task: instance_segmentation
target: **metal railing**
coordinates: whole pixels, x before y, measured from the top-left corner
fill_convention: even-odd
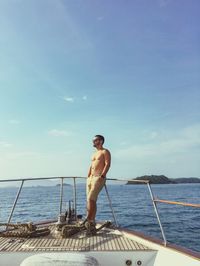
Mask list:
[[[38,178],[32,178],[10,179],[6,179],[0,180],[0,183],[5,182],[12,182],[21,181],[20,187],[19,188],[12,206],[11,211],[8,218],[7,223],[8,224],[10,223],[21,192],[23,186],[26,181],[40,180],[59,179],[60,179],[61,182],[60,187],[60,195],[59,214],[63,213],[62,212],[63,198],[63,185],[64,179],[73,179],[73,199],[75,215],[75,219],[77,219],[77,188],[76,179],[87,179],[87,177],[40,177]],[[159,199],[154,196],[150,183],[148,180],[136,180],[132,179],[130,180],[124,179],[106,178],[106,180],[113,181],[126,182],[130,181],[135,183],[146,184],[148,188],[156,216],[161,232],[163,240],[163,243],[166,247],[167,241],[162,224],[160,218],[157,206],[157,203],[160,203],[173,204],[185,206],[196,207],[200,208],[200,204],[196,204],[180,202]],[[108,200],[108,201],[112,214],[115,224],[118,228],[118,223],[116,217],[112,204],[111,198],[110,198],[106,184],[104,186]],[[6,229],[6,231],[8,227],[7,225]]]

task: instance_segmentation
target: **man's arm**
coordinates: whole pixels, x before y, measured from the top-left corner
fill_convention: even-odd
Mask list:
[[[88,177],[90,177],[91,173],[91,165],[88,172]]]
[[[106,177],[106,175],[110,167],[111,163],[111,155],[109,151],[107,149],[104,153],[105,163],[105,165],[101,175],[102,177]]]

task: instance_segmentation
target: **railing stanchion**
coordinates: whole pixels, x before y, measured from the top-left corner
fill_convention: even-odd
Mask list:
[[[63,197],[63,179],[65,178],[61,177],[61,181],[60,192],[60,213],[59,211],[60,215],[62,213],[62,209]]]
[[[73,178],[74,184],[74,206],[75,216],[75,220],[77,220],[77,195],[76,182],[76,178],[75,177]]]
[[[12,218],[13,212],[14,214],[15,207],[17,203],[20,193],[24,183],[24,180],[22,180],[21,184],[17,193],[15,200],[13,204],[12,209],[7,222],[9,224]],[[8,224],[6,227],[6,231],[8,228]]]
[[[111,200],[108,192],[106,184],[104,185],[105,189],[108,199],[109,203],[112,213],[114,221],[116,226],[118,227],[118,225],[116,217],[113,209]]]
[[[164,231],[162,225],[159,215],[158,210],[156,204],[154,200],[154,196],[150,185],[148,181],[147,186],[149,190],[152,201],[156,215],[161,231],[164,242],[165,247],[167,243],[167,242]]]

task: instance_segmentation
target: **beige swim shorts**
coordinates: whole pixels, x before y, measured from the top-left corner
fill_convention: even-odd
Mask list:
[[[87,200],[92,200],[96,201],[98,197],[99,192],[101,191],[106,181],[106,178],[102,178],[101,176],[91,176],[87,178],[86,190],[87,196]]]

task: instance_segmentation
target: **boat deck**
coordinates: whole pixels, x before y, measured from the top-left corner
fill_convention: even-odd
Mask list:
[[[124,236],[122,232],[118,230],[110,228],[104,228],[100,231],[94,236],[89,237],[85,235],[85,232],[81,232],[69,238],[62,238],[59,234],[55,234],[55,224],[48,224],[48,229],[49,227],[51,231],[48,236],[40,237],[27,238],[9,237],[0,237],[0,252],[11,252],[46,251],[108,251],[132,251],[136,250],[139,251],[145,250],[147,251],[151,249],[135,241]]]

